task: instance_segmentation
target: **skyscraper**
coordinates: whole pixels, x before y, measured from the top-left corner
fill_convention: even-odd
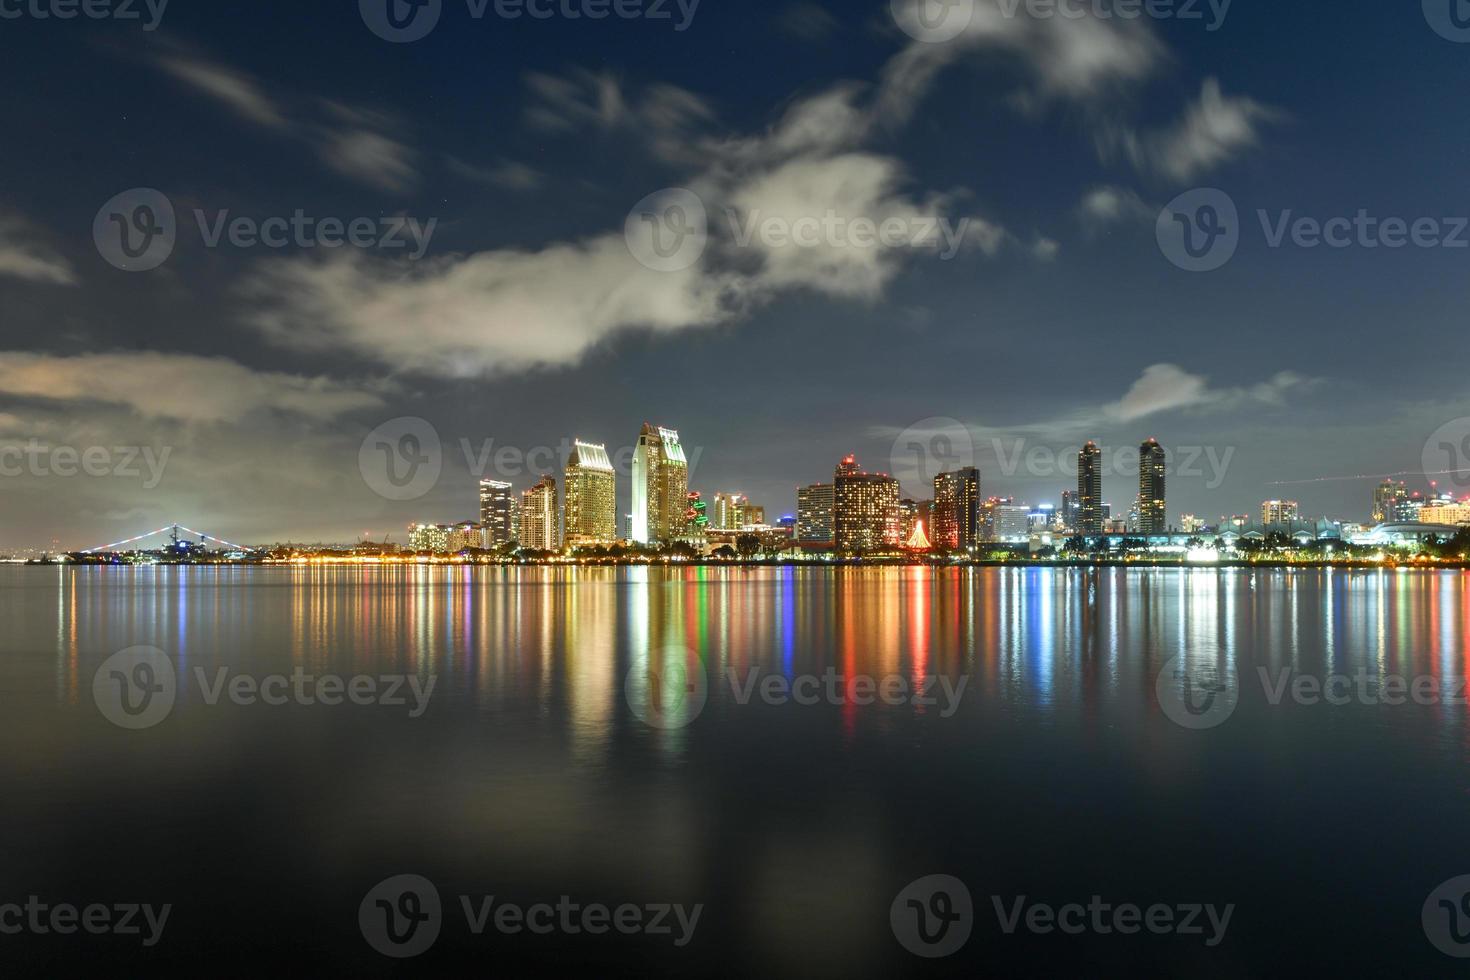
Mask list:
[[[1156,440],[1150,438],[1140,446],[1140,462],[1137,531],[1145,535],[1163,535],[1168,533],[1166,501],[1166,451]]]
[[[616,474],[604,446],[575,440],[566,464],[564,474],[564,545],[569,548],[586,545],[610,544],[616,541]]]
[[[675,541],[684,533],[688,500],[688,463],[677,432],[645,423],[632,463],[633,540],[641,544],[657,544]]]
[[[525,548],[542,551],[557,551],[559,542],[558,525],[557,493],[555,479],[546,475],[533,487],[523,492],[520,513],[520,543]]]
[[[1102,491],[1102,453],[1096,443],[1089,441],[1079,453],[1077,502],[1076,507],[1076,530],[1083,535],[1102,535],[1104,522]]]
[[[932,524],[932,540],[936,548],[952,550],[967,548],[980,542],[981,483],[978,468],[969,467],[950,473],[940,473],[934,480],[935,491]]]
[[[835,543],[834,522],[834,484],[817,484],[798,489],[798,508],[797,539],[800,544],[814,546],[831,546]]]
[[[853,455],[839,463],[834,482],[834,533],[837,550],[847,552],[864,552],[899,546],[902,542],[901,509],[899,503],[899,481],[885,474],[871,474],[860,471]]]
[[[1393,522],[1401,520],[1403,505],[1409,500],[1406,484],[1388,479],[1374,489],[1373,520],[1377,523]]]
[[[743,495],[736,493],[717,493],[714,501],[712,521],[712,528],[719,530],[735,530],[742,526],[742,511],[744,506],[748,501]]]
[[[485,529],[487,544],[492,548],[517,540],[514,516],[514,498],[512,492],[512,484],[483,478],[480,483],[480,524]]]

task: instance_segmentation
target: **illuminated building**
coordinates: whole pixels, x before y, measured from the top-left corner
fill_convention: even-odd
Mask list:
[[[1281,524],[1288,524],[1300,520],[1299,503],[1292,501],[1270,500],[1263,503],[1261,514],[1261,524],[1267,526]]]
[[[800,544],[814,546],[832,546],[835,542],[834,517],[834,484],[817,484],[798,489],[797,539]]]
[[[512,491],[512,484],[483,478],[480,482],[480,524],[485,529],[489,549],[516,541],[515,515],[515,503]]]
[[[743,508],[749,502],[743,495],[736,493],[729,494],[723,493],[717,493],[714,500],[713,514],[711,524],[712,529],[729,530],[738,529],[743,523],[742,514]]]
[[[932,513],[933,541],[938,548],[956,551],[979,543],[981,527],[981,484],[979,470],[973,466],[949,473],[942,473],[934,478],[935,493]]]
[[[448,525],[415,524],[409,527],[409,542],[411,550],[418,553],[447,554],[450,550],[449,542],[451,529]]]
[[[1031,534],[1030,523],[1031,512],[1030,507],[1005,504],[993,508],[993,541],[1010,544],[1029,543]]]
[[[632,462],[632,538],[638,544],[657,544],[671,542],[679,538],[684,532],[688,490],[688,462],[676,431],[644,424]]]
[[[454,554],[473,549],[478,550],[485,548],[485,535],[482,525],[472,522],[463,522],[448,529],[446,545],[446,549],[449,553]]]
[[[1090,440],[1079,453],[1076,529],[1082,535],[1099,535],[1103,533],[1104,517],[1102,491],[1102,456],[1100,448]]]
[[[699,492],[688,492],[686,499],[684,531],[680,536],[680,540],[701,549],[706,545],[709,528],[709,519],[707,515],[707,505]]]
[[[766,512],[765,507],[752,504],[747,501],[740,510],[740,527],[753,526],[766,526]]]
[[[1061,505],[1059,518],[1063,527],[1070,529],[1075,527],[1076,513],[1076,496],[1073,491],[1068,490],[1062,492]]]
[[[1408,498],[1407,485],[1388,479],[1374,489],[1372,518],[1377,523],[1382,523],[1400,520],[1401,506]]]
[[[568,548],[582,546],[614,543],[616,539],[616,475],[605,447],[576,440],[573,445],[564,470],[564,490],[563,523],[564,545]]]
[[[1425,506],[1420,512],[1419,518],[1421,523],[1447,525],[1470,525],[1470,499],[1456,503],[1450,503],[1438,502]]]
[[[533,487],[523,492],[520,510],[520,544],[525,548],[540,551],[556,551],[558,547],[558,516],[556,483],[553,477],[545,476]]]
[[[1168,533],[1166,502],[1166,452],[1157,440],[1149,439],[1140,446],[1140,459],[1137,528],[1139,533],[1146,535],[1163,535]]]
[[[1183,514],[1180,518],[1180,530],[1185,533],[1192,534],[1202,531],[1205,526],[1204,521],[1192,514]]]
[[[857,553],[895,547],[901,543],[900,528],[896,519],[899,508],[899,481],[885,474],[871,474],[860,471],[854,456],[848,456],[838,465],[834,481],[834,542],[839,551]]]

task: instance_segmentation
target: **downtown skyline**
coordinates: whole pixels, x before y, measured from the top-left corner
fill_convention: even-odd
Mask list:
[[[63,462],[5,477],[0,549],[99,542],[127,529],[186,519],[235,540],[382,535],[421,513],[365,487],[352,462],[365,435],[390,418],[423,417],[442,435],[444,473],[422,509],[456,514],[482,443],[557,447],[567,431],[622,447],[646,417],[675,420],[701,458],[698,485],[737,488],[773,508],[847,452],[900,475],[910,496],[926,481],[891,462],[894,441],[934,420],[965,427],[990,489],[1023,500],[1052,499],[1068,480],[1008,466],[1020,448],[1063,456],[1087,439],[1131,448],[1146,431],[1166,444],[1233,454],[1222,482],[1170,479],[1171,510],[1213,515],[1290,497],[1311,513],[1359,515],[1373,475],[1422,473],[1442,427],[1470,417],[1454,358],[1434,356],[1459,335],[1462,253],[1446,248],[1314,248],[1281,221],[1453,214],[1456,148],[1417,91],[1454,89],[1469,61],[1416,11],[1339,11],[1329,25],[1335,44],[1282,54],[1285,35],[1314,27],[1311,11],[1234,7],[1215,31],[1185,21],[1001,20],[948,46],[913,39],[882,2],[834,13],[816,4],[702,5],[688,24],[477,22],[394,49],[347,11],[326,44],[269,28],[291,9],[269,1],[248,12],[171,7],[153,32],[114,22],[6,21],[25,38],[5,67],[19,86],[80,40],[97,54],[73,69],[86,101],[50,91],[0,109],[15,149],[0,216],[0,451],[38,444],[69,453],[119,450],[169,455],[158,476],[57,477]],[[1241,245],[1223,269],[1190,274],[1161,255],[1153,221],[1170,199],[1201,186],[1224,189],[1241,212]],[[690,187],[710,211],[710,245],[693,270],[651,270],[632,254],[624,227],[652,194]],[[93,223],[128,188],[156,188],[177,213],[177,244],[156,270],[124,273],[98,249]],[[820,218],[970,221],[959,250],[780,244],[770,229],[808,213]],[[259,230],[302,212],[316,235],[275,248],[225,230],[238,218]],[[322,248],[325,219],[374,227],[372,247]],[[1341,72],[1338,64],[1394,56],[1395,72]],[[121,152],[111,165],[87,164],[99,136]],[[1393,128],[1401,153],[1382,153],[1374,123]],[[579,178],[589,151],[605,162],[594,186]],[[729,44],[753,53],[737,68],[715,57]],[[852,186],[853,200],[830,201],[823,188]],[[412,247],[387,247],[395,225]]]

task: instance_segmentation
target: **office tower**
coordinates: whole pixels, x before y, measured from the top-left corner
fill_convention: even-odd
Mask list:
[[[1166,451],[1156,440],[1150,439],[1140,446],[1140,465],[1137,528],[1139,533],[1146,535],[1163,535],[1168,533],[1166,502]]]
[[[933,531],[932,540],[937,548],[951,550],[967,548],[980,541],[981,482],[978,468],[969,467],[950,473],[942,473],[934,478],[935,494],[930,525]]]
[[[798,489],[797,539],[802,545],[831,546],[835,543],[834,518],[834,484],[817,484]]]
[[[1076,514],[1076,496],[1073,491],[1067,490],[1062,492],[1060,515],[1060,519],[1064,528],[1070,529],[1075,528]]]
[[[523,548],[541,551],[557,551],[559,538],[558,524],[557,492],[555,479],[546,475],[533,487],[523,492],[520,513],[520,542]]]
[[[853,455],[839,463],[834,480],[834,534],[836,549],[846,552],[866,552],[896,546],[901,543],[899,510],[899,481],[884,474],[871,474],[860,471]]]
[[[766,507],[752,504],[748,502],[741,509],[741,527],[766,525]]]
[[[453,555],[467,550],[474,549],[478,550],[484,548],[484,538],[482,526],[473,522],[464,522],[453,526],[448,530],[447,539],[447,551]]]
[[[632,463],[633,540],[641,544],[658,544],[671,542],[679,538],[684,530],[688,488],[688,462],[676,431],[644,424]]]
[[[1406,484],[1388,479],[1374,489],[1372,518],[1378,524],[1400,520],[1401,505],[1407,500],[1408,494]]]
[[[512,484],[483,478],[480,482],[480,524],[486,531],[487,539],[491,548],[516,541]]]
[[[566,463],[564,473],[564,516],[563,525],[564,543],[567,548],[590,545],[602,545],[614,543],[616,539],[616,474],[604,446],[575,440]]]
[[[1076,530],[1082,535],[1099,535],[1103,533],[1104,519],[1102,492],[1102,456],[1100,448],[1090,440],[1079,453]]]
[[[1029,542],[1031,509],[1023,505],[1004,504],[994,507],[993,541],[1012,544]]]
[[[717,530],[738,530],[742,525],[742,512],[747,500],[743,495],[736,493],[717,493],[714,502],[711,526]]]
[[[1287,524],[1300,519],[1298,503],[1293,501],[1269,500],[1262,504],[1261,521],[1263,525],[1282,524]]]

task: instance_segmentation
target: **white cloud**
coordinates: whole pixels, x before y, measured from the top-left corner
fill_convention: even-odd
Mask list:
[[[70,402],[96,402],[123,407],[147,418],[202,422],[237,422],[254,413],[279,411],[324,421],[355,410],[380,406],[383,400],[376,392],[333,381],[271,372],[257,372],[226,359],[150,352],[99,354],[65,357],[24,352],[0,352],[0,393],[18,397]]]
[[[222,66],[183,56],[173,56],[160,59],[158,63],[164,70],[201,92],[215,98],[250,121],[272,128],[285,129],[289,124],[281,112],[254,80],[245,75]]]
[[[1098,229],[1117,223],[1134,220],[1154,220],[1158,211],[1149,207],[1135,191],[1115,186],[1099,186],[1086,193],[1078,207],[1078,213],[1084,224],[1091,228]]]
[[[1260,143],[1260,125],[1283,119],[1282,112],[1247,97],[1228,97],[1223,94],[1218,80],[1212,78],[1205,81],[1198,101],[1190,105],[1177,123],[1167,129],[1141,134],[1125,127],[1106,130],[1099,140],[1106,151],[1112,146],[1119,146],[1140,170],[1155,172],[1180,182],[1192,180],[1198,175],[1221,165]]]
[[[1204,376],[1193,374],[1176,365],[1158,364],[1149,366],[1120,401],[1104,406],[1103,415],[1121,422],[1130,422],[1164,412],[1206,407],[1221,408],[1236,408],[1247,403],[1282,405],[1290,391],[1314,384],[1312,380],[1293,372],[1284,371],[1263,382],[1244,388],[1213,389]]]
[[[9,276],[34,282],[58,285],[76,285],[77,278],[70,262],[37,240],[38,234],[31,224],[17,216],[0,211],[0,276]]]

